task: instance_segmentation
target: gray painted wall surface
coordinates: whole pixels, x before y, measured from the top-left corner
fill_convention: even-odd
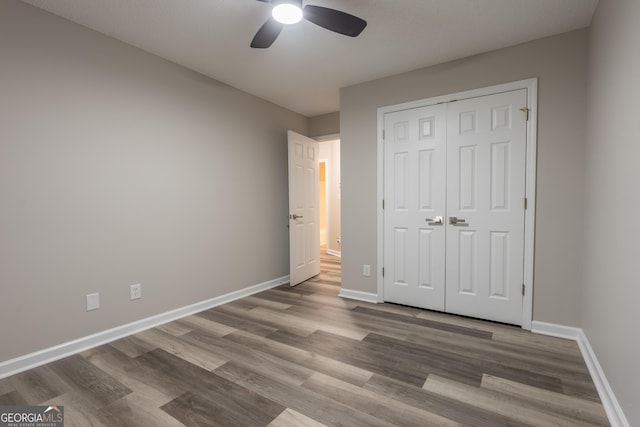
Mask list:
[[[288,274],[287,187],[287,128],[306,134],[309,119],[15,0],[0,0],[0,261],[0,362],[8,359],[266,281]],[[100,292],[102,309],[85,313],[85,293]],[[129,284],[142,283],[142,300],[128,301]]]
[[[313,117],[309,119],[309,136],[313,138],[316,137],[320,137],[330,135],[336,135],[340,133],[340,112],[335,112]]]
[[[640,56],[637,51],[640,40],[640,3],[636,0],[600,0],[590,32],[589,54],[588,113],[587,119],[588,133],[586,172],[586,220],[584,233],[586,250],[582,313],[582,325],[630,424],[636,426],[640,425],[640,334],[637,329],[640,324],[640,281],[638,273],[640,229],[635,225],[640,211],[640,121],[638,117],[638,101],[640,97]]]
[[[341,90],[342,236],[343,287],[352,290],[376,293],[376,276],[362,277],[362,264],[370,264],[377,269],[377,211],[376,188],[377,166],[377,108],[420,99],[539,76],[539,91],[537,211],[535,265],[534,319],[578,327],[580,319],[579,297],[582,282],[583,236],[583,191],[586,100],[587,30],[583,29],[455,61],[345,88]]]

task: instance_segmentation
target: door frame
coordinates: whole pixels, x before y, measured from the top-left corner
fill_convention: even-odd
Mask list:
[[[522,323],[522,329],[531,330],[532,318],[534,279],[535,222],[536,200],[537,117],[537,116],[538,78],[532,78],[491,86],[393,105],[377,108],[377,196],[378,203],[377,214],[377,263],[379,267],[376,274],[377,286],[377,299],[380,303],[384,302],[384,282],[382,272],[382,268],[384,264],[384,211],[383,207],[384,193],[384,114],[454,101],[490,95],[522,89],[527,89],[527,105],[529,117],[526,128],[526,146],[525,197],[527,201],[527,207],[525,212],[524,259],[524,269],[523,280],[525,287],[525,294],[523,298]]]

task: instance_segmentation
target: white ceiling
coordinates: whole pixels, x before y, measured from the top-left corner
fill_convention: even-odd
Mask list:
[[[358,38],[352,38],[338,35],[307,22],[286,27],[272,46],[265,50],[251,49],[249,45],[255,33],[270,14],[271,4],[253,0],[22,0],[31,4],[260,97],[309,117],[339,110],[339,88],[351,85],[588,26],[598,0],[309,0],[305,3],[338,9],[368,20],[368,26]]]

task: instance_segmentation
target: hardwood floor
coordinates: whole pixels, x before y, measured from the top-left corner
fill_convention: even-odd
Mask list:
[[[339,259],[323,254],[322,274],[296,287],[283,286],[107,344],[0,381],[0,405],[65,405],[65,426],[373,426],[508,425],[567,426],[609,425],[596,391],[575,342],[532,334],[515,327],[389,304],[371,304],[338,298],[341,273]]]

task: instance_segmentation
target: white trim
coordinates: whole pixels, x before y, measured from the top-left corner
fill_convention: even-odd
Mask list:
[[[531,332],[536,333],[543,335],[551,336],[561,338],[577,341],[580,335],[580,328],[572,327],[556,324],[538,321],[533,321],[532,323]]]
[[[378,108],[377,127],[377,184],[377,197],[376,201],[377,207],[377,267],[376,271],[377,291],[377,303],[384,303],[384,279],[383,275],[384,261],[384,211],[383,207],[384,197],[384,114],[393,111],[388,107]]]
[[[527,124],[526,181],[525,196],[527,199],[527,208],[525,211],[525,236],[523,282],[525,285],[525,294],[523,298],[522,323],[522,328],[526,330],[530,330],[532,326],[533,313],[534,263],[535,233],[536,193],[537,159],[537,137],[538,85],[537,79],[530,79],[522,82],[526,85],[527,91],[527,105],[529,117]]]
[[[339,293],[339,297],[372,303],[378,303],[378,295],[371,293],[359,291],[352,290],[341,288]]]
[[[579,338],[577,341],[590,373],[595,385],[612,427],[631,427],[625,416],[618,402],[610,385],[591,345],[584,331],[581,328]]]
[[[327,254],[340,258],[341,258],[341,253],[342,252],[331,249],[328,249],[326,250]]]
[[[537,99],[538,95],[537,78],[523,80],[461,92],[415,101],[378,108],[377,127],[377,205],[377,262],[379,267],[377,274],[377,294],[378,302],[384,302],[384,281],[382,275],[382,269],[384,261],[384,212],[382,208],[382,201],[384,197],[384,142],[383,138],[384,122],[384,115],[392,112],[416,108],[459,100],[472,98],[523,89],[527,89],[527,108],[529,108],[529,120],[527,124],[527,138],[526,183],[525,194],[528,204],[525,214],[525,237],[523,283],[527,286],[523,300],[522,321],[521,327],[526,330],[530,330],[532,325],[534,252],[536,197],[537,120]]]
[[[543,322],[533,320],[531,332],[574,340],[576,341],[579,347],[606,413],[609,421],[612,427],[631,427],[625,416],[619,404],[591,345],[584,331],[580,328],[571,327]]]
[[[266,290],[285,284],[289,282],[289,276],[285,276],[255,285],[210,299],[176,309],[90,335],[52,347],[5,361],[0,363],[0,379],[52,362],[77,353],[175,320]]]

